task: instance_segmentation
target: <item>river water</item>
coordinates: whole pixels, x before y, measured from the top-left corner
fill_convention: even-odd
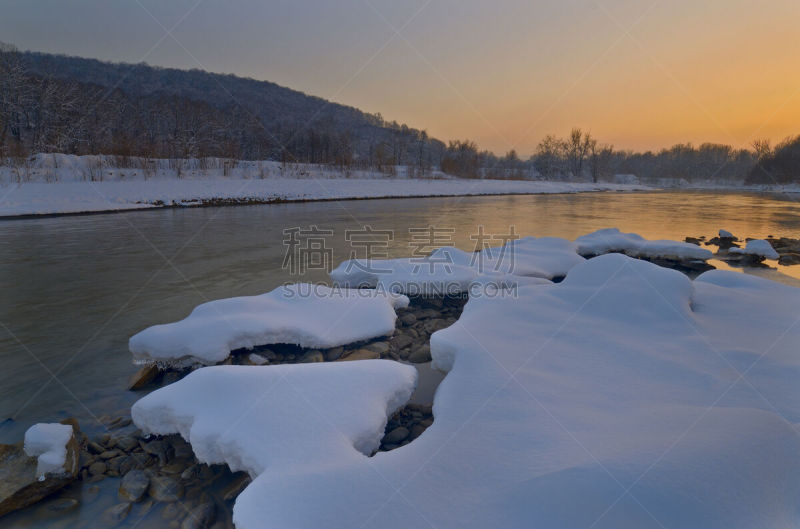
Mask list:
[[[97,417],[124,413],[143,394],[125,391],[126,380],[135,370],[127,350],[128,337],[150,325],[183,319],[197,304],[218,298],[263,293],[291,279],[326,280],[326,271],[314,267],[301,276],[283,266],[297,264],[296,253],[286,262],[285,229],[317,227],[322,233],[303,242],[303,248],[312,239],[323,241],[326,250],[302,254],[318,261],[336,264],[355,250],[360,257],[364,250],[346,239],[345,230],[358,230],[368,225],[377,230],[392,230],[393,238],[383,247],[373,248],[373,254],[384,252],[390,257],[408,256],[415,251],[429,251],[432,245],[454,245],[466,250],[474,250],[481,224],[485,235],[505,236],[513,224],[516,234],[573,238],[596,229],[615,226],[651,238],[682,239],[686,236],[713,236],[722,227],[741,237],[800,236],[800,205],[790,196],[688,192],[650,192],[558,195],[439,198],[325,202],[215,208],[165,209],[111,214],[3,221],[0,226],[0,442],[17,442],[30,424],[76,416],[86,432],[101,431]],[[744,270],[800,287],[800,266]]]

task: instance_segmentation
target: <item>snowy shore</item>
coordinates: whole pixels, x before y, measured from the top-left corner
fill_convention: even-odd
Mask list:
[[[328,200],[517,194],[536,194],[648,190],[647,185],[527,180],[488,180],[458,179],[435,170],[427,171],[421,179],[405,167],[388,168],[392,174],[370,171],[342,169],[310,164],[283,164],[276,162],[214,160],[148,160],[102,156],[76,156],[44,154],[17,165],[0,165],[0,217],[87,213],[163,207],[178,207]]]

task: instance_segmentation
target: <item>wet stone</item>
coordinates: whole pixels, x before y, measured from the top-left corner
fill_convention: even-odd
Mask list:
[[[183,495],[183,487],[180,483],[173,479],[165,476],[156,476],[150,479],[150,483],[148,493],[154,500],[161,502],[174,502],[179,500]]]
[[[137,502],[141,500],[148,489],[150,484],[150,478],[142,470],[134,469],[125,474],[121,481],[118,493],[120,499],[131,502]]]
[[[125,502],[114,505],[105,510],[102,515],[102,520],[108,525],[116,525],[123,521],[127,517],[130,512],[132,504]]]

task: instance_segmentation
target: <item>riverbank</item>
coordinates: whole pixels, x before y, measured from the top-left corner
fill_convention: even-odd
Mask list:
[[[98,182],[26,182],[0,187],[0,218],[96,213],[170,207],[194,207],[362,199],[544,194],[616,191],[622,192],[650,190],[645,186],[603,183],[584,183],[502,180],[433,179],[352,178],[328,175],[319,177],[254,179],[234,178],[200,178]]]

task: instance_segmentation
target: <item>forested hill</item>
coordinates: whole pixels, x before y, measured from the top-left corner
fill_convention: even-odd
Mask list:
[[[196,70],[182,70],[138,64],[110,63],[97,60],[32,52],[21,52],[7,46],[0,54],[0,87],[7,97],[0,99],[0,147],[9,148],[12,141],[28,152],[54,151],[79,154],[92,153],[134,154],[164,157],[223,156],[242,158],[337,163],[432,165],[438,162],[445,145],[421,131],[385,121],[381,117],[264,81]]]

